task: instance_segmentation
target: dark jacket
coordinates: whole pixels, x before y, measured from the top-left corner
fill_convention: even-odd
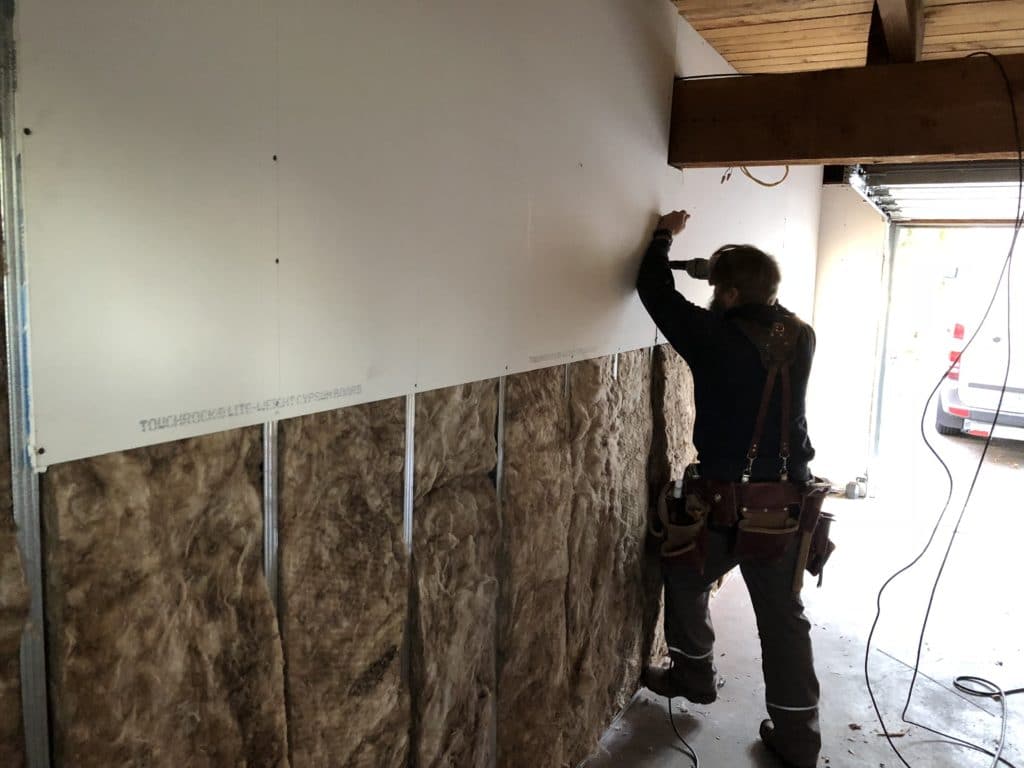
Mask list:
[[[792,314],[778,305],[741,305],[719,315],[690,302],[677,291],[668,262],[669,242],[656,238],[649,247],[640,268],[637,287],[641,300],[663,335],[688,364],[694,376],[696,414],[694,440],[704,477],[734,481],[741,479],[767,374],[756,347],[733,322],[740,317],[770,326],[779,313]],[[815,456],[807,432],[805,408],[806,391],[815,345],[815,334],[809,325],[804,325],[791,371],[792,387],[789,473],[792,480],[801,482],[809,477],[808,463]],[[753,480],[778,480],[781,465],[779,450],[781,419],[781,388],[777,381],[753,472]]]

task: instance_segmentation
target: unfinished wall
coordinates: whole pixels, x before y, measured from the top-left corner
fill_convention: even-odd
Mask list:
[[[285,765],[304,766],[404,766],[411,755],[417,766],[479,766],[500,765],[556,768],[580,760],[634,690],[649,643],[651,582],[645,585],[643,541],[650,477],[678,470],[690,459],[691,385],[685,364],[668,349],[658,349],[605,358],[508,378],[505,429],[505,500],[500,521],[495,489],[497,381],[480,382],[417,396],[413,570],[402,543],[403,401],[395,400],[284,421],[280,430],[280,586],[285,675],[274,618],[261,571],[260,433],[251,429],[55,466],[44,477],[48,612],[56,757],[66,765]],[[401,658],[408,641],[411,686],[403,680]],[[10,720],[20,735],[20,706]]]
[[[6,354],[0,357],[0,764],[8,768],[20,768],[24,763],[24,740],[22,717],[19,657],[20,641],[29,606],[29,595],[18,547],[11,492],[11,459],[8,424],[9,412]],[[0,339],[4,338],[4,325],[5,319],[3,301],[0,293]]]
[[[56,764],[80,768],[117,766],[287,766],[281,648],[261,567],[260,431],[251,428],[55,466],[44,476],[42,488],[47,576],[46,593],[50,682]]]
[[[416,414],[412,637],[412,684],[414,707],[415,765],[421,768],[486,768],[495,764],[493,734],[495,729],[497,556],[500,533],[493,473],[497,460],[495,430],[497,411],[497,382],[492,380],[417,395]]]
[[[682,359],[666,347],[576,363],[507,378],[505,423],[505,496],[499,510],[496,488],[498,385],[492,380],[422,394],[416,397],[414,555],[409,563],[402,538],[404,403],[399,399],[283,421],[280,426],[280,639],[261,570],[260,430],[245,430],[54,466],[43,478],[51,684],[57,761],[77,766],[115,765],[379,766],[557,768],[580,761],[635,689],[656,622],[657,560],[644,557],[644,535],[651,484],[676,475],[692,457],[692,382]]]
[[[287,672],[289,737],[293,768],[323,767],[374,768],[405,766],[408,754],[409,704],[401,668],[408,595],[408,567],[402,537],[404,437],[404,401],[400,399],[292,419],[280,424],[280,578],[281,622]]]

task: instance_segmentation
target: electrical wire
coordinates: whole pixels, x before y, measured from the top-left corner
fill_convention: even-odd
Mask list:
[[[750,180],[764,187],[771,188],[779,186],[786,181],[790,173],[790,166],[786,164],[783,176],[778,180],[774,182],[767,182],[755,176],[747,167],[743,166],[740,167],[741,172]]]
[[[981,321],[963,349],[961,355],[971,346],[991,311],[1005,278],[1007,285],[1007,359],[1003,383],[993,419],[993,426],[987,437],[965,499],[933,583],[919,636],[912,679],[901,716],[903,722],[942,737],[944,743],[977,751],[993,758],[993,768],[1002,764],[1015,768],[1012,763],[1002,756],[1006,741],[1007,713],[1007,696],[1024,692],[1022,688],[1006,692],[993,682],[974,676],[959,676],[953,681],[956,690],[969,695],[999,699],[1001,709],[1001,732],[998,747],[994,752],[976,744],[910,719],[907,715],[919,674],[925,636],[936,594],[950,554],[974,491],[1000,416],[1009,379],[1012,357],[1011,334],[1011,283],[1013,254],[1024,220],[1024,151],[1020,136],[1020,124],[1012,84],[1001,61],[991,53],[981,52],[971,56],[989,56],[996,65],[1006,86],[1013,122],[1018,161],[1018,193],[1017,214],[1010,246],[993,293]],[[893,581],[916,565],[929,550],[952,502],[953,486],[952,473],[929,439],[925,427],[929,406],[948,374],[958,362],[959,358],[953,360],[931,392],[923,408],[920,429],[923,441],[945,471],[947,483],[947,497],[925,546],[914,559],[887,579],[879,591],[876,601],[876,613],[867,641],[864,663],[864,677],[875,713],[890,747],[906,768],[913,768],[897,747],[886,724],[871,685],[869,664],[872,641],[881,617],[882,599],[886,590]]]
[[[681,743],[684,750],[684,754],[689,758],[692,763],[693,768],[701,768],[699,755],[681,734],[678,729],[674,720],[673,701],[673,697],[668,697],[668,715],[671,726],[676,736]]]
[[[741,172],[749,179],[762,187],[771,188],[779,186],[786,181],[790,173],[790,166],[786,164],[783,175],[779,180],[772,182],[765,181],[759,178],[752,173],[747,166],[739,166]],[[720,180],[720,184],[724,184],[731,179],[733,167],[727,167]]]

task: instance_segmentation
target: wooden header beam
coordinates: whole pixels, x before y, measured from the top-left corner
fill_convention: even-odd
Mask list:
[[[1005,84],[996,64],[988,56],[810,72],[710,79],[679,80],[675,83],[668,162],[677,167],[715,167],[747,165],[883,163],[1017,158],[1011,110]],[[1024,54],[1000,57],[1011,81],[1022,128],[1024,124]]]

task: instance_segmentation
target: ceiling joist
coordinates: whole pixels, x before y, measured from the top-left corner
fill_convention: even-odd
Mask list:
[[[889,61],[893,63],[909,63],[919,60],[923,40],[922,33],[922,18],[919,0],[876,0],[876,5],[883,30]]]

